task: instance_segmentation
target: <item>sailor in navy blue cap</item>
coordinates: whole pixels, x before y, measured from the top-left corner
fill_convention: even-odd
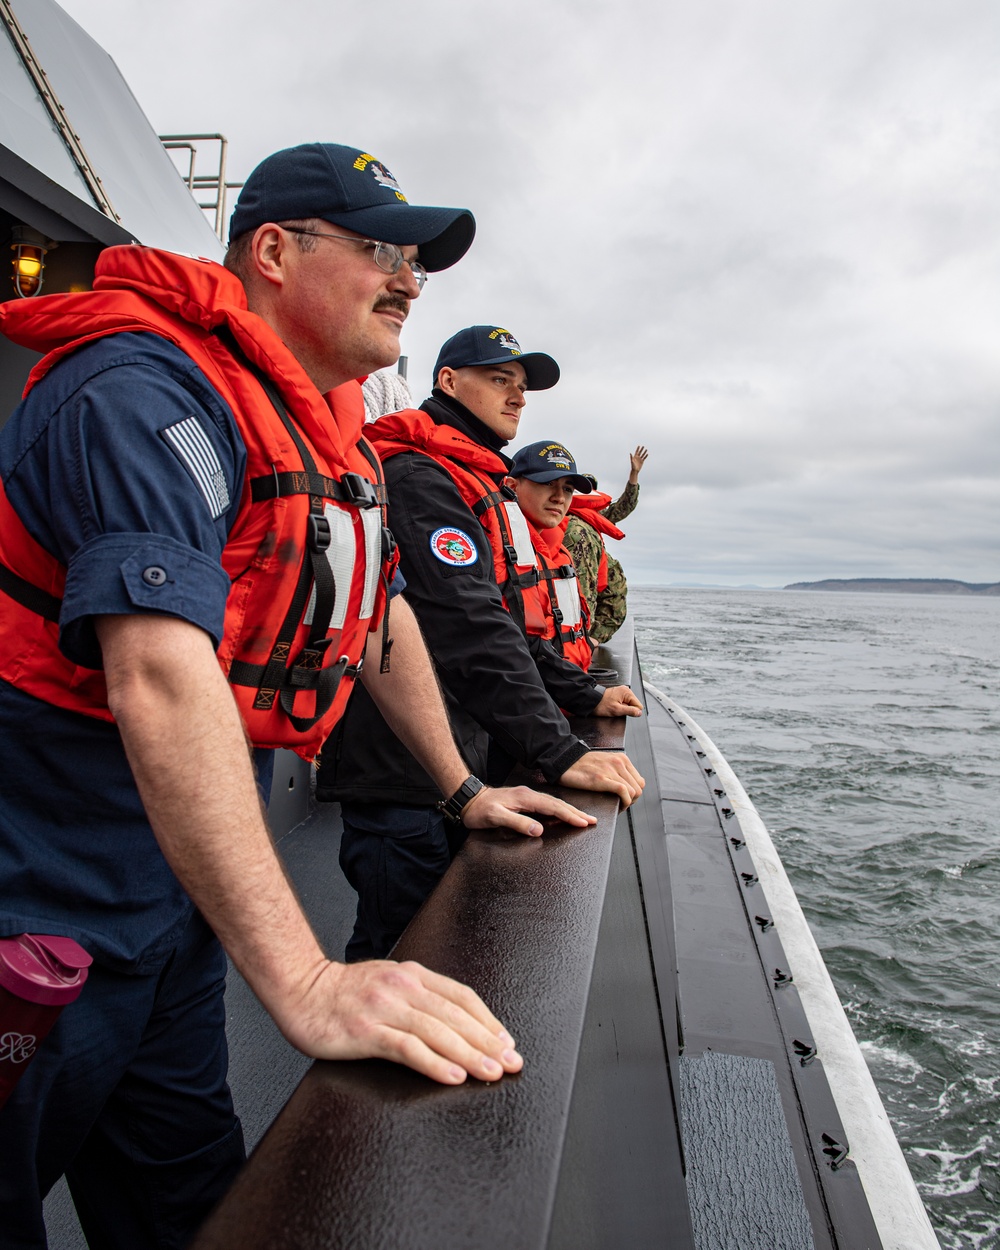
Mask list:
[[[563,785],[613,793],[627,806],[642,791],[643,779],[624,754],[592,750],[574,734],[563,711],[586,716],[640,715],[642,706],[627,686],[603,687],[531,628],[531,609],[522,592],[539,581],[532,538],[512,491],[503,486],[512,464],[502,451],[517,434],[528,391],[550,389],[560,380],[559,364],[545,352],[525,351],[510,330],[494,323],[465,327],[444,342],[434,367],[432,394],[419,408],[390,413],[365,428],[385,467],[390,527],[398,540],[407,601],[418,620],[446,697],[455,738],[466,761],[489,780],[504,780],[514,760]],[[355,691],[347,712],[324,748],[316,792],[320,801],[340,801],[344,826],[339,862],[359,897],[356,927],[346,950],[348,961],[385,956],[446,869],[462,834],[448,822],[452,812],[407,745],[394,736],[365,686]]]
[[[575,491],[588,493],[593,489],[590,478],[578,472],[575,459],[564,445],[548,440],[543,440],[518,450],[513,459],[509,475],[514,478],[524,478],[540,484],[548,484],[565,476]]]
[[[475,226],[468,210],[411,206],[390,171],[366,151],[312,143],[271,156],[250,177],[235,209],[226,266],[153,248],[113,246],[100,256],[98,289],[0,305],[5,333],[46,350],[55,340],[74,348],[54,361],[0,431],[0,472],[9,504],[0,522],[5,571],[0,593],[0,759],[0,935],[33,932],[77,939],[94,961],[84,994],[62,1014],[0,1113],[0,1245],[45,1246],[43,1195],[67,1169],[89,1243],[118,1250],[187,1245],[244,1162],[243,1136],[226,1081],[224,946],[288,1041],[312,1057],[393,1059],[446,1084],[499,1079],[523,1064],[510,1035],[473,991],[414,962],[340,966],[327,958],[287,880],[264,820],[257,783],[269,786],[275,746],[315,755],[358,677],[421,760],[457,819],[541,836],[540,814],[583,828],[594,819],[549,794],[481,785],[457,749],[415,616],[401,593],[391,609],[392,663],[359,663],[379,617],[392,551],[380,514],[377,465],[364,438],[360,377],[397,361],[400,329],[428,274],[457,262],[472,241]],[[473,555],[454,534],[440,539],[455,568]]]
[[[425,272],[436,272],[452,266],[466,254],[475,236],[475,219],[468,209],[412,206],[394,176],[375,156],[349,146],[315,142],[279,151],[260,163],[245,182],[230,221],[230,244],[263,224],[312,217],[354,233],[396,246],[413,245],[420,249],[420,265]]]
[[[475,219],[468,209],[411,205],[391,171],[373,155],[353,147],[327,143],[308,143],[274,153],[255,168],[242,189],[230,222],[230,241],[225,263],[243,281],[250,307],[272,323],[322,390],[345,377],[356,378],[394,364],[400,355],[399,336],[413,300],[419,296],[429,274],[451,267],[464,256],[475,236]]]
[[[525,390],[545,390],[555,386],[561,376],[559,366],[551,356],[541,352],[524,353],[517,340],[509,330],[497,326],[479,325],[463,329],[447,340],[440,350],[433,371],[433,384],[440,387],[440,374],[443,367],[452,371],[480,366],[505,365],[514,362],[524,370]]]

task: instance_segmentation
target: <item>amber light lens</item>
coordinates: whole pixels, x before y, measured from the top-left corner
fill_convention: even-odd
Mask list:
[[[41,289],[44,260],[44,251],[41,247],[18,243],[14,248],[15,254],[12,262],[13,272],[12,278],[15,291],[20,297],[29,297],[35,294]]]

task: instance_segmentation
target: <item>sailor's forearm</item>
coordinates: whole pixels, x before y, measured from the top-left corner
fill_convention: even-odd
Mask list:
[[[446,798],[454,793],[470,773],[456,746],[442,695],[418,622],[402,595],[392,600],[391,614],[393,642],[390,672],[382,673],[375,664],[365,664],[362,680],[390,728],[435,782]]]
[[[103,617],[96,622],[108,680],[109,698],[153,829],[169,863],[287,1039],[309,1056],[330,1059],[379,1057],[407,1064],[439,1081],[456,1085],[470,1073],[486,1081],[520,1068],[522,1061],[499,1022],[471,990],[412,963],[368,962],[346,966],[325,958],[276,858],[259,802],[242,722],[207,634],[172,617]]]
[[[150,824],[167,861],[252,988],[279,1023],[327,961],[286,878],[271,841],[257,791],[250,754],[239,713],[206,633],[176,618],[148,616],[101,617],[96,626],[104,657],[109,699]]]

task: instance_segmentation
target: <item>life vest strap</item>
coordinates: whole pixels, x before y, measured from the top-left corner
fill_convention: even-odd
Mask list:
[[[280,702],[297,732],[310,728],[331,705],[336,686],[322,710],[314,718],[299,718],[292,715],[290,708],[295,693],[288,690],[288,663],[296,634],[314,585],[315,593],[311,638],[305,650],[325,648],[336,601],[336,588],[332,569],[321,544],[325,511],[324,496],[307,491],[310,502],[311,522],[295,592],[261,680],[254,709],[268,710],[272,708],[276,691],[280,693]],[[222,325],[216,331],[218,338],[256,378],[296,448],[302,462],[305,475],[329,480],[319,473],[309,448],[288,410],[274,381],[246,355],[228,326]],[[317,687],[317,709],[322,695]],[[325,687],[321,698],[327,697]]]
[[[572,563],[555,567],[546,567],[542,570],[540,570],[538,576],[539,580],[553,581],[554,580],[566,580],[576,576],[576,572]]]
[[[321,719],[333,704],[342,679],[351,668],[353,677],[360,671],[360,666],[349,666],[349,656],[343,655],[334,664],[318,669],[315,673],[317,680],[315,684],[316,696],[315,714],[311,717],[296,716],[293,711],[296,690],[285,689],[280,692],[280,704],[297,732],[303,732],[309,729]],[[293,667],[292,672],[292,685],[297,683],[296,673],[300,671]]]
[[[356,473],[345,473],[339,481],[317,472],[305,471],[293,471],[279,472],[275,469],[272,474],[250,479],[252,501],[257,502],[297,495],[310,495],[345,503],[363,509],[376,507],[385,501],[385,487],[380,483],[374,483]]]
[[[268,676],[269,665],[258,665],[236,660],[231,666],[228,676],[229,683],[257,689],[258,695],[254,706],[268,711],[277,699],[297,732],[305,732],[323,717],[333,702],[342,678],[356,679],[362,671],[363,659],[354,665],[349,664],[347,656],[342,656],[332,665],[323,666],[323,658],[326,648],[314,648],[306,647],[291,666],[283,670],[283,682],[280,689],[263,685]],[[317,692],[314,716],[300,717],[293,714],[294,701],[297,694],[309,690]]]
[[[509,576],[505,584],[519,590],[526,588],[530,588],[538,585],[542,575],[536,566],[523,572],[513,574]]]
[[[490,490],[479,500],[473,506],[472,510],[477,519],[481,518],[486,512],[516,498],[515,493],[508,488],[504,487],[499,489]]]
[[[0,590],[22,606],[49,621],[58,622],[60,615],[62,600],[42,590],[17,574],[0,562]]]
[[[316,689],[319,683],[319,676],[322,671],[322,652],[326,649],[305,648],[297,658],[295,664],[286,670],[289,685],[298,690]],[[232,684],[250,687],[259,687],[267,671],[267,665],[250,663],[243,661],[234,661],[229,670],[228,679]],[[342,675],[352,678],[359,676],[364,664],[360,661],[355,665],[345,665]]]

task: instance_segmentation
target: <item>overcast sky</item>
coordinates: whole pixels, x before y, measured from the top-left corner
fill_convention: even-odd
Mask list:
[[[455,269],[432,276],[403,333],[414,391],[423,398],[439,343],[463,325],[491,321],[560,360],[564,380],[529,399],[520,441],[557,437],[615,495],[624,484],[632,445],[650,446],[640,505],[615,551],[636,583],[683,581],[772,585],[821,577],[914,576],[1000,580],[1000,146],[1000,10],[994,0],[615,0],[507,0],[502,6],[449,0],[339,4],[309,0],[171,0],[62,0],[69,13],[112,54],[158,132],[222,131],[230,140],[230,177],[241,178],[274,149],[319,138],[364,147],[392,169],[411,202],[469,206],[480,227],[472,251]]]

